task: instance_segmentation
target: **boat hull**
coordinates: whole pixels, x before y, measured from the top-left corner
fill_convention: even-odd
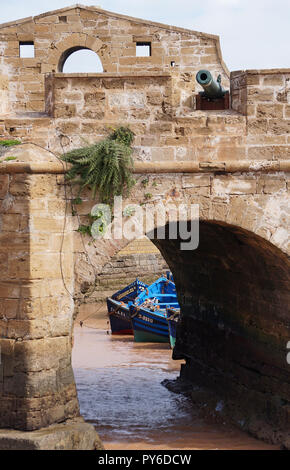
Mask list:
[[[177,324],[176,321],[172,320],[170,320],[168,321],[169,329],[169,335],[171,348],[173,349],[175,345],[176,341],[176,328]]]
[[[110,324],[112,335],[133,335],[133,331],[130,318],[129,309],[127,305],[122,305],[118,302],[108,297],[107,302],[108,312]]]
[[[108,313],[111,329],[112,335],[133,335],[133,333],[129,311],[129,306],[136,297],[140,294],[147,289],[148,286],[142,282],[137,278],[134,282],[128,285],[124,288],[118,291],[111,297],[107,298],[107,307]]]
[[[160,335],[154,333],[142,331],[140,330],[134,330],[134,338],[135,342],[140,343],[168,343],[168,338],[166,338]]]
[[[134,307],[130,307],[131,319],[134,334],[134,338],[136,342],[148,342],[169,343],[169,334],[167,321],[165,315],[158,314],[150,311],[146,309],[140,309],[136,312],[136,307],[132,306]]]
[[[167,317],[169,332],[170,342],[172,350],[175,347],[176,339],[177,324],[178,324],[180,316],[180,310],[173,309],[171,308],[167,308]]]

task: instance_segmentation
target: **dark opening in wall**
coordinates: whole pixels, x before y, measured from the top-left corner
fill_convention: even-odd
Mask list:
[[[151,43],[149,42],[137,42],[136,45],[136,57],[150,57],[151,55]]]
[[[19,42],[19,54],[20,58],[33,58],[35,57],[35,53],[34,42],[32,41],[26,41],[24,42]]]
[[[62,23],[67,23],[67,16],[59,16],[59,22]]]

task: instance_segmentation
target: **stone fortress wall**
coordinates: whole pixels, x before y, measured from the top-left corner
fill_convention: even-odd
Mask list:
[[[66,8],[10,23],[1,25],[0,34],[1,66],[2,72],[9,80],[9,98],[10,112],[14,114],[26,112],[45,112],[44,83],[46,74],[61,72],[63,54],[78,47],[88,48],[99,54],[105,73],[126,73],[162,70],[171,70],[171,62],[175,61],[177,66],[181,73],[194,73],[197,69],[210,66],[214,73],[222,73],[226,80],[227,76],[226,67],[221,62],[221,55],[219,41],[216,36],[195,32],[116,14],[93,7],[77,6]],[[35,58],[19,58],[19,43],[34,43],[35,51]],[[136,57],[136,43],[151,43],[152,57]]]
[[[112,291],[115,291],[134,281],[136,277],[145,283],[150,284],[160,276],[166,274],[166,270],[169,269],[165,261],[156,246],[145,236],[140,239],[136,239],[128,244],[125,248],[121,249],[103,268],[98,277],[97,291],[99,296],[103,299],[106,297],[105,293],[112,294]]]
[[[77,5],[0,26],[0,139],[17,138],[24,143],[0,157],[0,208],[1,226],[0,321],[2,361],[0,368],[0,427],[12,430],[0,432],[0,446],[19,446],[14,430],[30,431],[65,422],[70,447],[92,448],[92,442],[82,442],[74,437],[86,434],[70,421],[80,417],[71,363],[71,342],[75,304],[83,304],[83,287],[95,285],[96,277],[105,275],[105,267],[128,244],[127,240],[99,240],[93,243],[76,232],[79,222],[85,222],[94,202],[87,192],[76,217],[67,211],[68,202],[76,195],[64,185],[64,168],[57,158],[62,152],[104,137],[108,128],[126,124],[135,132],[134,167],[137,183],[127,203],[149,203],[168,202],[200,204],[201,247],[189,254],[179,249],[178,240],[153,240],[174,274],[182,313],[174,357],[187,360],[181,374],[224,395],[238,412],[236,421],[254,434],[289,447],[290,383],[285,348],[290,335],[289,312],[289,187],[290,69],[228,72],[222,60],[218,37],[127,17],[95,8]],[[221,72],[225,87],[231,87],[231,109],[226,111],[196,111],[195,96],[199,89],[195,82],[195,73],[202,68],[210,69],[214,76]],[[104,70],[103,74],[62,74],[62,63],[73,50],[88,47],[100,55]],[[31,59],[19,58],[21,43],[34,43],[35,57]],[[136,43],[151,44],[151,57],[136,57]],[[266,422],[270,431],[263,435],[260,424]],[[31,435],[30,445],[36,445]]]
[[[135,150],[136,159],[146,161],[158,161],[167,160],[201,162],[236,160],[287,160],[290,116],[288,101],[290,70],[276,70],[233,72],[229,84],[229,74],[222,60],[218,37],[173,27],[125,17],[91,7],[77,6],[0,26],[1,74],[0,87],[2,111],[0,117],[0,137],[18,137],[24,141],[32,141],[57,152],[81,145],[81,138],[91,141],[101,138],[109,128],[127,122],[136,133]],[[215,75],[222,73],[225,88],[231,86],[232,110],[227,112],[205,112],[195,111],[195,95],[200,89],[195,80],[195,74],[201,68],[207,68]],[[58,74],[64,54],[68,54],[76,48],[90,48],[98,53],[103,63],[104,74]],[[34,59],[18,57],[21,42],[34,42],[35,54]],[[136,57],[136,46],[138,42],[151,44],[152,55],[148,57]],[[170,67],[173,60],[176,67]]]

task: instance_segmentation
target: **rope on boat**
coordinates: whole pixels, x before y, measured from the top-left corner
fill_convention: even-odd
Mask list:
[[[86,325],[84,322],[93,315],[99,312],[102,307],[104,307],[104,303],[101,303],[100,307],[94,312],[87,316],[84,320],[80,320],[79,324],[80,324],[81,327],[84,326],[87,328],[92,329],[101,329],[103,328],[98,328]]]
[[[110,316],[113,315],[118,312],[120,308],[124,305],[126,304],[122,303],[121,304],[121,305],[117,307],[117,308],[112,311],[108,312],[109,317]]]
[[[141,307],[137,306],[136,305],[135,310],[131,315],[131,318],[137,317],[136,316],[139,312]]]
[[[178,320],[179,314],[177,313],[172,314],[169,318],[168,316],[167,319],[168,321],[173,320]]]

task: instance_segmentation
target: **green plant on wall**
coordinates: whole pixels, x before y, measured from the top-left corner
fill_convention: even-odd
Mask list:
[[[72,165],[66,175],[67,179],[74,183],[79,185],[79,196],[85,188],[91,188],[93,197],[95,198],[97,192],[102,203],[112,204],[115,196],[128,196],[136,181],[132,176],[133,165],[132,152],[133,152],[132,145],[134,138],[134,134],[128,127],[120,127],[111,132],[108,137],[95,144],[85,147],[73,150],[63,155],[62,159]]]
[[[149,182],[149,178],[148,177],[144,179],[141,181],[142,186],[145,188],[148,186]]]
[[[83,234],[87,234],[91,235],[90,228],[90,226],[88,225],[80,225],[78,229],[76,230],[80,233]]]
[[[11,140],[4,140],[0,141],[0,146],[3,147],[9,147],[17,145],[20,145],[21,143],[21,142],[17,140],[13,140],[9,139]]]
[[[11,156],[7,157],[3,160],[6,161],[12,161],[17,160],[17,157]]]

